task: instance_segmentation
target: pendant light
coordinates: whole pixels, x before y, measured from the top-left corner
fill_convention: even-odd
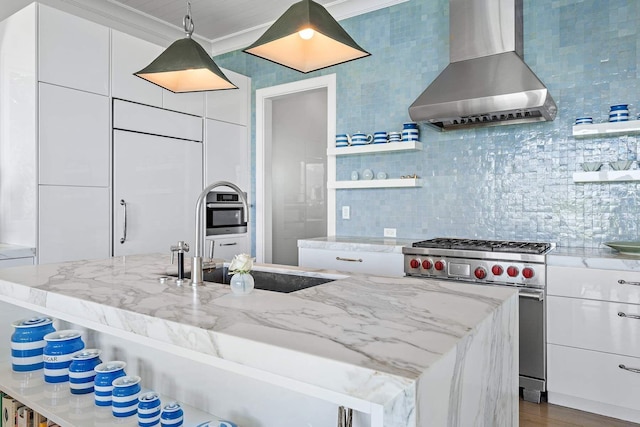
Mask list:
[[[303,0],[294,4],[254,43],[243,51],[304,73],[313,71],[371,55],[359,46],[330,14],[323,6],[311,0]]]
[[[238,89],[229,80],[202,47],[191,37],[194,30],[194,25],[191,15],[191,4],[187,1],[187,14],[184,18],[183,22],[186,38],[174,42],[165,51],[146,67],[133,74],[175,93],[222,90],[223,89]]]

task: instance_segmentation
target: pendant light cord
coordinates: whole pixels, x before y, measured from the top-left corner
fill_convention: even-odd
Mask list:
[[[191,38],[192,35],[194,30],[194,23],[191,14],[191,5],[190,1],[187,1],[187,15],[184,16],[183,21],[183,25],[187,38]]]

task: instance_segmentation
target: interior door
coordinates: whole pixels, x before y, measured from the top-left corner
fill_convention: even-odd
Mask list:
[[[195,230],[195,202],[202,189],[202,144],[198,142],[118,130],[114,130],[114,240],[113,244],[115,256],[134,254],[165,252],[169,255],[169,247],[182,240],[193,246]]]

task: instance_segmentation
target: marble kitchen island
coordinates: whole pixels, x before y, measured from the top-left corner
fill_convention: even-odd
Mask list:
[[[128,360],[130,373],[142,376],[143,385],[204,410],[233,420],[242,426],[335,426],[338,405],[354,409],[354,426],[512,426],[518,424],[518,298],[516,289],[473,285],[426,279],[350,275],[290,267],[285,269],[337,278],[333,282],[289,294],[257,290],[247,296],[233,296],[228,286],[210,283],[196,289],[157,281],[167,271],[168,256],[148,255],[4,269],[0,270],[1,338],[7,341],[0,359],[6,363],[11,322],[17,314],[43,313],[84,330],[87,344],[109,349],[110,356]],[[273,269],[277,266],[256,266],[256,269]]]

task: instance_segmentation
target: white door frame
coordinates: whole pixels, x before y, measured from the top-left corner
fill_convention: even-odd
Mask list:
[[[270,159],[271,145],[271,105],[272,99],[296,93],[323,88],[327,88],[327,148],[331,147],[334,142],[334,136],[336,132],[336,74],[331,74],[324,76],[313,78],[256,90],[256,249],[257,262],[271,261],[271,251],[266,248],[266,242],[271,242],[271,228],[266,225],[271,223],[271,197],[265,197],[270,194],[270,181],[265,180],[266,173],[270,173],[270,164],[266,164],[266,159]],[[336,207],[336,189],[327,189],[327,236],[335,236],[336,221],[335,217]],[[327,156],[327,180],[334,180],[336,172],[336,156]]]

